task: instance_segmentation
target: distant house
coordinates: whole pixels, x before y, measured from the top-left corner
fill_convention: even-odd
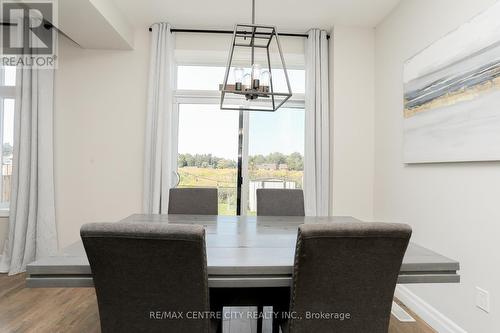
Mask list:
[[[277,170],[277,165],[273,163],[264,163],[262,164],[255,165],[258,170]]]
[[[279,170],[288,170],[288,165],[286,164],[279,164]]]

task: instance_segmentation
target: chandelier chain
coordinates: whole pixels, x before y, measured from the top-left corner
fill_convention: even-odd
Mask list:
[[[252,24],[255,24],[255,0],[252,0]]]

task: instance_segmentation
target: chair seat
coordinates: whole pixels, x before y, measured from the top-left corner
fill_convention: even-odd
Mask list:
[[[392,301],[403,257],[411,235],[411,227],[404,224],[376,223],[359,223],[332,223],[304,224],[299,226],[295,258],[290,308],[291,313],[296,315],[281,325],[283,332],[332,332],[355,333],[365,332],[376,333],[388,333]],[[338,312],[349,314],[349,320],[339,320],[320,317],[308,319],[300,315],[308,312],[321,313]]]
[[[176,332],[180,333],[203,332],[216,332],[218,325],[207,318],[189,318],[185,316],[172,321],[168,318],[152,318],[150,314],[155,311],[174,309],[181,311],[200,311],[204,313],[210,310],[210,304],[207,274],[205,231],[203,226],[159,223],[119,223],[95,223],[82,226],[81,236],[90,265],[98,303],[101,332]],[[188,280],[179,278],[179,276],[189,276]]]
[[[262,188],[256,190],[257,202],[257,216],[305,216],[304,205],[304,198],[303,191],[299,189],[270,189]]]
[[[218,215],[218,193],[216,188],[173,188],[169,190],[169,196],[168,213],[171,214],[205,215]]]

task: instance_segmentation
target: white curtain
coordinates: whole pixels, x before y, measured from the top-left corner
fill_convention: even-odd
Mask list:
[[[305,49],[306,73],[305,116],[305,147],[304,170],[304,183],[305,213],[309,216],[326,216],[330,215],[330,136],[329,89],[328,43],[326,31],[314,29],[309,31]]]
[[[173,106],[172,94],[174,85],[174,64],[173,57],[175,45],[174,37],[170,30],[170,25],[166,23],[157,23],[152,26],[152,33],[149,78],[145,145],[143,209],[145,213],[167,213],[169,189],[174,186],[177,180],[176,174],[177,160],[177,147],[178,115]]]
[[[50,69],[27,69],[18,69],[17,74],[14,128],[14,147],[11,197],[9,219],[9,231],[0,265],[0,272],[4,273],[15,274],[25,271],[27,264],[42,257],[54,254],[57,250],[57,237],[55,216],[53,163],[53,89],[54,71]]]

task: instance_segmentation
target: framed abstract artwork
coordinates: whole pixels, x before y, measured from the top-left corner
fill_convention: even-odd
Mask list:
[[[458,162],[473,161],[500,161],[500,2],[496,4],[457,29],[434,43],[404,63],[404,109],[403,113],[404,141],[404,163]]]

